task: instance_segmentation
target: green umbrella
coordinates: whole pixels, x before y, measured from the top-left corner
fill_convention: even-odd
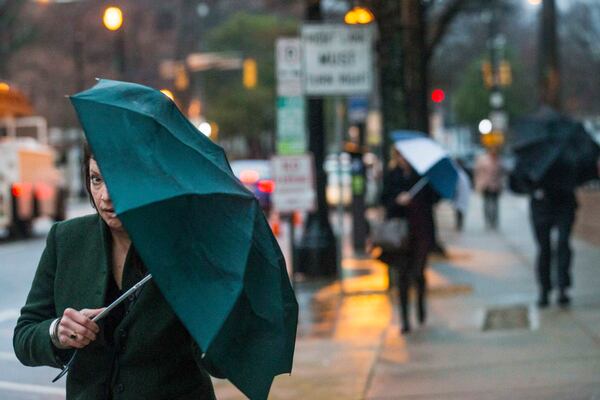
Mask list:
[[[70,97],[107,184],[117,214],[125,226],[136,248],[164,296],[204,353],[204,357],[251,399],[266,399],[275,375],[291,372],[297,324],[298,306],[287,275],[284,259],[266,220],[253,195],[234,177],[223,150],[202,134],[185,118],[173,102],[159,91],[137,84],[102,79],[95,87]]]

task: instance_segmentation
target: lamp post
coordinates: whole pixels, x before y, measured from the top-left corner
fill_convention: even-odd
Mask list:
[[[115,66],[120,79],[124,79],[126,71],[125,40],[123,26],[124,20],[122,11],[119,7],[111,6],[105,9],[102,20],[106,29],[114,33],[115,59]]]
[[[349,113],[350,121],[355,127],[355,133],[353,140],[346,149],[351,157],[351,179],[352,201],[351,209],[352,213],[352,240],[354,251],[359,254],[365,253],[366,240],[368,229],[367,221],[365,217],[366,207],[365,203],[366,181],[366,173],[364,159],[365,145],[366,117],[368,105],[368,98],[364,97],[349,98]],[[355,6],[344,15],[344,22],[349,25],[365,25],[374,22],[374,17],[370,10],[363,7]]]

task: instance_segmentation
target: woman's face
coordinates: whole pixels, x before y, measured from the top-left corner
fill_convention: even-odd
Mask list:
[[[124,228],[121,222],[117,217],[110,197],[106,185],[99,168],[95,159],[91,158],[90,160],[89,169],[90,182],[89,182],[92,198],[97,210],[101,217],[111,230],[116,231],[124,231]]]
[[[397,161],[399,167],[406,171],[410,171],[410,166],[406,160],[402,155],[401,153],[396,150],[394,150],[395,152],[396,161]]]

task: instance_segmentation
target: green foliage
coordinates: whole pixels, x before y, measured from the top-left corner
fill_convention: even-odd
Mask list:
[[[252,89],[247,89],[242,86],[242,70],[224,71],[211,71],[204,74],[205,104],[207,118],[217,122],[220,128],[220,134],[225,136],[240,135],[248,137],[255,137],[263,133],[273,131],[275,122],[275,40],[281,36],[296,36],[298,27],[296,21],[273,16],[242,13],[237,13],[211,31],[207,38],[208,51],[227,52],[234,52],[245,58],[253,58],[257,61],[258,71],[258,85]]]
[[[481,72],[481,68],[482,60],[477,60],[470,65],[464,75],[462,83],[455,94],[453,104],[457,122],[472,125],[476,125],[482,119],[487,117],[490,111],[489,102],[489,93],[484,85]]]
[[[488,117],[490,111],[489,98],[490,92],[484,85],[481,66],[486,58],[484,57],[473,62],[465,72],[462,79],[462,83],[455,94],[453,102],[453,108],[458,122],[464,124],[476,126],[481,119]],[[511,65],[512,71],[512,84],[504,89],[505,103],[505,109],[508,113],[510,119],[516,118],[532,111],[535,105],[535,94],[531,82],[528,82],[524,75],[522,67],[516,58],[512,56],[509,51],[507,58]]]

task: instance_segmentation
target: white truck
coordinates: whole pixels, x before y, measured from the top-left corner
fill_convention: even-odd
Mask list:
[[[57,221],[65,219],[65,212],[67,192],[65,182],[61,173],[55,166],[56,151],[47,144],[47,135],[46,122],[44,117],[34,116],[19,118],[6,118],[0,119],[0,229],[7,229],[10,236],[25,238],[31,235],[33,222],[39,217],[48,217]]]

